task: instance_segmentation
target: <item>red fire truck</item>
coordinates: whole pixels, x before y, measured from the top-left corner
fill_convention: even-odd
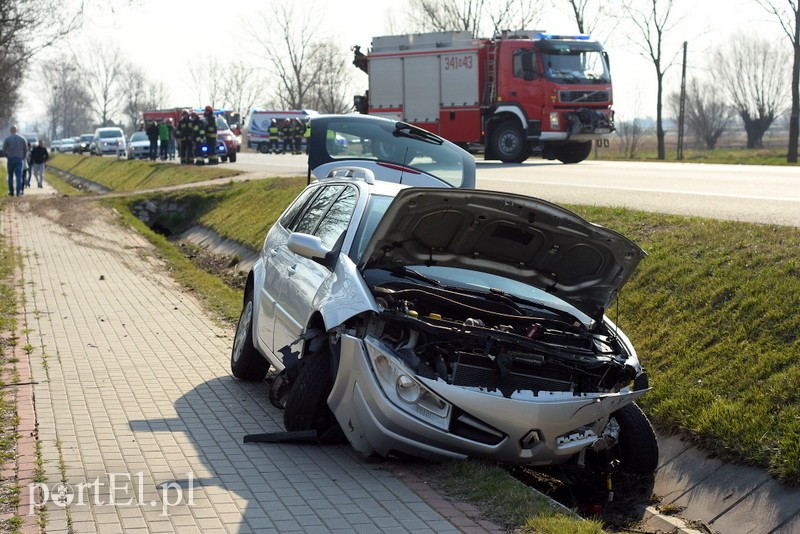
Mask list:
[[[241,124],[240,114],[222,109],[214,112],[217,118],[217,139],[225,145],[226,154],[220,154],[220,159],[224,162],[228,160],[232,163],[236,162],[238,153],[241,147]],[[153,110],[142,112],[142,130],[145,122],[153,121],[162,122],[171,117],[174,126],[176,126],[183,110],[195,111],[202,116],[204,111],[203,108],[189,108],[178,107],[159,110]]]
[[[506,32],[492,39],[474,39],[469,32],[444,32],[376,37],[368,54],[363,54],[358,46],[353,47],[356,65],[369,75],[369,89],[366,95],[354,97],[357,111],[403,121],[419,126],[466,147],[477,144],[484,145],[486,159],[498,159],[504,162],[522,162],[534,153],[566,163],[578,163],[590,155],[594,141],[607,139],[614,130],[611,81],[607,54],[600,43],[585,35],[557,35],[536,31]]]

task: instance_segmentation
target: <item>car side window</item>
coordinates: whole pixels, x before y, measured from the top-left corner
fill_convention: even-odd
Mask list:
[[[344,188],[342,185],[334,185],[323,187],[318,195],[311,199],[307,206],[294,227],[293,231],[301,233],[313,234],[320,220],[336,197],[341,193]]]
[[[330,206],[330,207],[321,220],[314,235],[318,236],[322,242],[327,248],[332,249],[339,238],[348,228],[356,203],[358,196],[356,188],[352,187],[346,187]]]
[[[279,221],[280,225],[289,230],[293,230],[292,225],[303,208],[307,203],[310,197],[319,192],[320,188],[316,187],[317,188],[306,188],[291,205],[283,215]]]

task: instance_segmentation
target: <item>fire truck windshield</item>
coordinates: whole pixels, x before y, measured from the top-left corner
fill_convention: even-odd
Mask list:
[[[610,84],[610,74],[605,59],[600,51],[582,51],[572,50],[567,53],[542,53],[545,78],[559,83],[576,84]]]

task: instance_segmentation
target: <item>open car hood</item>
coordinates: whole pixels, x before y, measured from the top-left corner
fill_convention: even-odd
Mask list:
[[[523,282],[555,295],[599,322],[616,293],[628,280],[645,253],[640,247],[619,233],[591,223],[570,211],[540,199],[500,192],[456,189],[410,188],[399,192],[376,228],[359,265],[363,268],[394,268],[417,265],[438,265],[490,273]]]

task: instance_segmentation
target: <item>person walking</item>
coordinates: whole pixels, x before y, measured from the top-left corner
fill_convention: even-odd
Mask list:
[[[158,134],[160,150],[160,157],[161,161],[167,161],[169,140],[170,135],[169,132],[169,128],[166,122],[161,122],[158,127]]]
[[[188,111],[186,109],[182,111],[177,127],[176,137],[178,141],[180,162],[182,164],[191,164],[193,156],[194,136],[194,127]]]
[[[215,165],[219,163],[217,151],[217,131],[216,118],[213,112],[212,106],[206,106],[204,111],[206,143],[208,148],[208,163],[211,165]]]
[[[27,147],[27,156],[24,161],[25,165],[23,172],[24,187],[29,188],[31,184],[32,172],[32,159],[31,161],[32,148],[33,148],[30,142],[28,142]]]
[[[31,151],[32,172],[36,179],[38,188],[43,188],[43,182],[46,162],[49,158],[49,154],[41,139],[38,143]]]
[[[23,194],[23,189],[24,185],[23,178],[23,163],[26,157],[28,144],[25,138],[18,134],[16,125],[10,126],[10,135],[3,141],[3,151],[7,159],[8,186],[10,196],[19,196]]]
[[[149,158],[151,161],[155,161],[157,156],[158,141],[159,135],[159,129],[155,121],[153,119],[147,127],[145,131],[150,143],[149,150]]]

